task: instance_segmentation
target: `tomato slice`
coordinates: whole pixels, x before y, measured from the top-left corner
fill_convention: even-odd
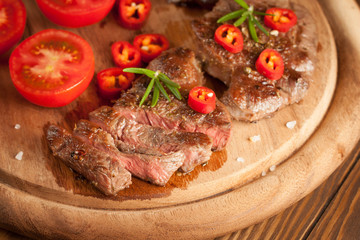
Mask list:
[[[206,114],[212,112],[216,107],[216,96],[213,90],[210,89],[206,87],[198,86],[200,87],[194,87],[194,88],[190,90],[188,100],[188,105],[194,110],[198,112]]]
[[[161,53],[169,48],[169,43],[166,37],[160,34],[142,34],[135,37],[133,43],[134,47],[138,49],[139,50],[141,54],[141,58],[143,62],[147,63],[149,62],[161,54]]]
[[[124,27],[130,29],[140,29],[145,23],[145,22],[149,15],[151,8],[151,4],[150,0],[120,0],[119,5],[119,16],[120,24]]]
[[[25,28],[26,18],[26,10],[21,0],[0,0],[0,54],[4,53],[17,43],[21,38],[23,34]]]
[[[70,32],[61,30],[50,29],[39,32],[26,39],[15,48],[10,57],[9,64],[10,72],[12,80],[16,88],[26,99],[35,104],[47,107],[59,107],[68,104],[78,97],[88,86],[91,81],[94,74],[94,54],[89,44],[82,37]]]
[[[215,32],[215,38],[214,36],[215,41],[223,47],[223,48],[232,53],[238,53],[242,51],[243,47],[243,39],[241,31],[236,27],[233,25],[227,24],[225,24],[218,27]]]
[[[257,60],[255,65],[258,72],[269,79],[274,81],[279,79],[282,77],[284,70],[284,65],[283,60],[279,52],[276,51],[272,49],[265,49],[260,55]]]
[[[75,28],[90,25],[98,22],[104,18],[108,14],[115,3],[115,0],[50,0],[36,0],[37,3],[40,9],[46,17],[55,23],[62,26]]]
[[[293,27],[297,22],[297,17],[295,13],[293,11],[289,9],[279,8],[271,8],[266,11],[266,14],[273,14],[271,15],[266,15],[264,18],[264,23],[266,26],[271,28],[280,32],[288,32],[292,26]]]
[[[115,99],[119,97],[121,91],[126,90],[130,87],[132,82],[135,78],[135,74],[126,72],[125,71],[124,73],[122,68],[111,68],[103,70],[97,74],[97,83],[99,88],[99,92],[102,97],[106,99]]]
[[[141,55],[138,49],[137,49],[128,42],[124,41],[119,41],[112,44],[111,50],[113,58],[114,61],[117,66],[122,68],[135,67],[140,67],[141,65]]]

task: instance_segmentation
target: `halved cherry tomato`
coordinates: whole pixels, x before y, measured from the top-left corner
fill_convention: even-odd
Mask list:
[[[188,100],[188,105],[194,110],[198,112],[206,114],[211,112],[215,109],[216,105],[216,96],[214,92],[214,91],[206,87],[198,86],[200,87],[194,87],[194,88],[190,90]]]
[[[166,37],[160,34],[142,34],[137,36],[136,36],[133,42],[134,47],[138,49],[139,50],[141,54],[141,58],[143,62],[147,63],[149,62],[158,56],[165,50],[169,49],[169,43]]]
[[[119,16],[120,24],[124,27],[130,29],[140,29],[145,23],[145,22],[149,15],[151,8],[151,4],[150,0],[120,0],[119,5]]]
[[[36,0],[39,7],[45,16],[56,24],[61,25],[67,27],[71,27],[75,28],[90,25],[100,21],[109,13],[115,2],[115,0],[54,0]]]
[[[125,71],[124,73],[122,68],[111,68],[103,70],[97,74],[97,83],[99,88],[99,92],[102,97],[106,99],[114,99],[118,97],[119,97],[120,92],[127,89],[131,87],[131,83],[135,78],[135,74],[126,72]]]
[[[10,72],[13,83],[18,91],[28,100],[33,103],[41,106],[50,107],[58,107],[63,106],[71,102],[79,96],[88,86],[91,81],[94,74],[94,54],[89,44],[82,37],[70,32],[61,30],[50,29],[39,32],[26,39],[14,49],[10,57],[9,64]]]
[[[112,44],[111,50],[113,58],[114,61],[117,66],[122,68],[135,67],[140,67],[141,65],[141,56],[140,51],[133,46],[128,42],[124,41],[119,41]]]
[[[233,25],[227,24],[225,24],[218,27],[215,32],[215,41],[223,47],[223,48],[232,53],[237,53],[242,51],[243,47],[243,39],[241,31],[236,27]]]
[[[278,8],[269,8],[271,9],[267,9],[266,14],[273,14],[271,15],[266,15],[264,18],[264,23],[266,26],[271,28],[280,32],[286,32],[297,23],[297,17],[295,13],[291,10],[290,9]]]
[[[283,74],[284,70],[284,65],[283,60],[279,52],[276,51],[272,49],[265,49],[260,55],[257,60],[255,65],[258,72],[269,79],[274,81],[280,79]]]
[[[21,0],[0,0],[0,54],[4,53],[17,43],[21,38],[23,34],[25,26],[26,20],[26,10]]]

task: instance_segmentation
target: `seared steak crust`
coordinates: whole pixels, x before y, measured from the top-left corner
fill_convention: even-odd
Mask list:
[[[108,106],[103,106],[89,114],[90,119],[112,135],[119,150],[123,152],[134,153],[139,153],[159,156],[171,154],[178,151],[182,151],[186,156],[184,164],[181,166],[181,170],[185,172],[189,172],[196,166],[209,160],[211,153],[212,140],[207,135],[200,133],[180,132],[138,123],[134,121],[125,118],[113,108]]]
[[[277,36],[266,36],[262,31],[256,30],[259,37],[259,43],[254,42],[249,35],[247,24],[240,26],[244,39],[244,47],[242,52],[235,54],[228,52],[215,42],[213,38],[215,30],[219,25],[215,21],[222,16],[232,11],[238,10],[239,6],[232,0],[220,0],[213,10],[203,18],[192,22],[192,26],[198,46],[198,53],[204,64],[205,71],[224,82],[230,88],[224,94],[221,100],[228,108],[233,118],[240,120],[255,121],[267,116],[285,106],[299,101],[304,97],[309,85],[314,67],[315,56],[317,43],[316,36],[316,29],[311,17],[307,11],[300,6],[296,5],[290,7],[288,1],[283,1],[283,5],[278,6],[292,8],[298,17],[298,23],[288,33],[281,33]],[[258,73],[255,68],[255,64],[256,60],[262,51],[267,48],[275,49],[281,54],[284,60],[285,70],[283,77],[274,83],[269,82],[268,79]],[[249,5],[253,5],[257,11],[266,11],[267,8],[272,7],[275,1],[264,3],[254,0],[248,2]],[[267,28],[268,32],[272,30]]]
[[[81,138],[74,136],[64,129],[54,125],[50,125],[47,130],[47,138],[50,148],[55,156],[60,158],[66,165],[82,175],[89,180],[89,181],[106,195],[116,195],[117,192],[123,189],[131,184],[131,174],[126,170],[124,168],[123,164],[106,152],[100,151],[90,144],[82,140]]]
[[[160,56],[156,58],[149,63],[148,68],[154,71],[158,70],[164,73],[173,81],[177,83],[181,86],[180,91],[184,94],[188,93],[193,87],[202,85],[206,82],[202,72],[201,67],[200,61],[195,57],[195,53],[191,50],[186,48],[179,47],[177,48],[171,48],[166,51],[162,52]]]
[[[92,122],[86,120],[82,120],[77,123],[74,133],[76,136],[81,138],[85,141],[87,141],[101,151],[105,151],[124,165],[124,167],[134,175],[144,180],[148,181],[157,185],[164,186],[172,175],[184,162],[185,158],[185,154],[179,151],[171,153],[167,155],[152,155],[132,153],[127,153],[121,152],[116,148],[114,140],[109,133],[105,132],[100,126]]]

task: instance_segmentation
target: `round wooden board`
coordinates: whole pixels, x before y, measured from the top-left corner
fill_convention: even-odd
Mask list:
[[[207,167],[200,167],[188,176],[175,176],[165,188],[154,187],[138,181],[125,193],[113,198],[105,198],[86,182],[77,179],[72,172],[50,154],[43,136],[43,126],[49,122],[70,125],[80,118],[86,118],[86,113],[102,104],[97,97],[94,84],[74,103],[59,109],[47,109],[31,105],[19,95],[11,84],[7,66],[7,56],[1,57],[0,74],[0,95],[1,101],[0,110],[3,128],[0,134],[0,140],[2,144],[0,176],[0,215],[4,217],[0,221],[0,226],[32,236],[42,236],[56,238],[146,238],[199,238],[212,237],[244,227],[270,216],[303,197],[321,183],[344,160],[360,137],[359,127],[360,95],[356,85],[354,60],[360,60],[355,38],[347,40],[338,28],[339,38],[349,44],[341,47],[339,79],[334,98],[331,102],[336,82],[337,59],[332,33],[319,5],[310,1],[296,1],[306,6],[315,16],[321,46],[318,53],[319,63],[314,76],[314,81],[306,98],[300,103],[279,111],[273,118],[260,121],[255,124],[236,122],[234,126],[234,134],[226,152],[217,153]],[[196,16],[200,16],[206,11],[176,7],[163,1],[153,1],[154,7],[148,22],[141,32],[160,32],[168,37],[172,46],[193,46],[190,35],[189,21]],[[89,27],[69,30],[79,34],[89,41],[96,55],[96,71],[112,66],[109,47],[112,42],[118,40],[130,40],[141,31],[126,31],[118,26],[111,14],[104,21]],[[25,1],[29,16],[25,36],[47,28],[61,28],[45,20],[33,1]],[[337,20],[344,24],[341,31],[352,30],[339,14],[352,9],[353,2],[349,0],[340,8],[334,0],[327,6],[329,11],[337,9]],[[285,127],[287,121],[297,120],[296,128],[291,130]],[[261,135],[261,142],[251,143],[248,138],[255,135]],[[260,178],[261,173],[278,164],[276,170]],[[13,157],[21,150],[25,153],[20,162]],[[13,128],[16,122],[22,126],[18,131]],[[237,157],[242,157],[244,162],[235,161]]]

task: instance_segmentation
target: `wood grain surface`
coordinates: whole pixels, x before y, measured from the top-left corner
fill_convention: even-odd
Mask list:
[[[321,225],[324,220],[324,215],[331,206],[334,199],[341,197],[340,191],[356,191],[360,188],[360,183],[353,178],[359,179],[358,169],[353,167],[360,164],[360,144],[356,146],[355,150],[330,177],[313,192],[297,203],[277,215],[262,222],[238,231],[216,238],[216,240],[242,240],[265,239],[320,239],[320,236],[314,237],[312,232],[317,226]],[[353,217],[345,223],[352,230],[343,232],[342,236],[326,236],[326,239],[357,239],[360,234],[360,229],[358,219]],[[0,229],[0,240],[26,240],[30,238],[22,236],[8,230]],[[331,218],[331,225],[343,225],[343,218]],[[347,212],[347,215],[356,216],[360,215],[360,208],[354,208]],[[343,208],[336,208],[334,213],[343,211]],[[344,182],[354,182],[356,183],[351,185],[345,185]],[[344,204],[345,209],[350,205]]]
[[[345,182],[357,180],[354,178],[359,178],[356,169],[353,167],[360,162],[360,144],[358,144],[354,151],[330,177],[313,192],[297,203],[293,205],[277,215],[261,222],[238,231],[216,238],[216,240],[225,240],[276,239],[280,240],[285,239],[321,239],[322,236],[325,239],[357,239],[360,234],[360,229],[358,226],[358,219],[352,217],[346,224],[353,230],[343,232],[342,236],[313,235],[315,230],[318,226],[323,225],[323,221],[328,221],[325,216],[328,210],[333,204],[334,200],[339,197],[341,198],[340,191],[358,191],[360,185],[359,181],[349,187]],[[344,224],[343,218],[332,217],[330,221],[332,226],[340,226]],[[345,218],[349,216],[359,216],[360,209],[353,209],[347,212]],[[344,211],[342,208],[336,208],[333,213]],[[350,202],[354,201],[354,198],[349,198]],[[344,207],[346,208],[350,205],[344,204]]]
[[[9,217],[5,223],[2,219],[1,226],[31,236],[47,236],[50,232],[52,237],[86,236],[93,237],[102,230],[111,229],[113,234],[120,234],[124,237],[137,237],[155,238],[163,236],[177,236],[181,233],[181,238],[198,238],[214,236],[230,232],[257,222],[278,212],[306,195],[322,182],[349,154],[359,139],[359,91],[355,88],[359,81],[354,76],[356,69],[350,67],[351,59],[347,58],[351,50],[351,56],[357,61],[360,53],[354,44],[355,39],[351,38],[346,47],[341,46],[339,80],[334,99],[324,119],[313,134],[299,150],[279,166],[275,171],[240,188],[235,188],[221,194],[197,201],[166,207],[123,212],[120,205],[114,204],[115,209],[107,212],[100,208],[96,210],[78,206],[93,206],[94,202],[91,196],[73,196],[67,193],[74,191],[74,186],[70,184],[70,188],[59,188],[56,181],[45,187],[41,184],[30,185],[28,179],[14,178],[7,172],[2,176],[0,190],[2,194],[2,198],[0,202],[8,204],[6,208],[1,208],[1,215]],[[121,226],[116,225],[120,229],[114,229],[116,223],[135,220],[146,221],[161,220],[167,223],[166,227],[151,223],[138,232],[138,236],[133,235]],[[301,104],[278,113],[274,119],[287,111],[304,113],[301,109],[305,105]],[[191,183],[198,184],[205,180],[207,175],[215,174],[223,169],[229,163],[229,158],[219,170],[205,174],[204,178]],[[335,19],[341,22],[342,32],[351,33],[347,25],[340,19]],[[342,7],[342,11],[347,12],[347,17],[356,15],[351,12],[352,8]],[[316,12],[321,12],[319,6],[309,3],[308,7]],[[96,199],[97,206],[103,206],[110,201]],[[326,21],[320,22],[322,31],[328,32]],[[60,120],[63,112],[49,111],[53,114],[57,115]],[[258,174],[271,165],[261,168],[255,168]],[[60,192],[56,197],[50,197],[54,193],[54,189]],[[38,108],[32,107],[32,111],[44,112]],[[78,189],[83,190],[84,185],[78,184]],[[112,225],[104,229],[103,223]],[[74,177],[70,174],[65,173],[65,177]],[[85,193],[94,194],[94,189]],[[159,200],[156,204],[167,204]],[[67,202],[76,200],[70,206]],[[145,232],[155,230],[156,234]],[[48,228],[40,229],[39,224]],[[347,35],[338,30],[339,35]],[[275,158],[278,163],[284,160]],[[9,166],[14,170],[18,170],[13,166]],[[271,160],[264,162],[272,164]],[[205,172],[200,172],[200,177]],[[351,5],[352,1],[346,1]],[[41,181],[47,181],[46,177]],[[22,169],[22,174],[26,171]],[[194,216],[194,212],[199,215]],[[334,7],[330,4],[329,8]]]

